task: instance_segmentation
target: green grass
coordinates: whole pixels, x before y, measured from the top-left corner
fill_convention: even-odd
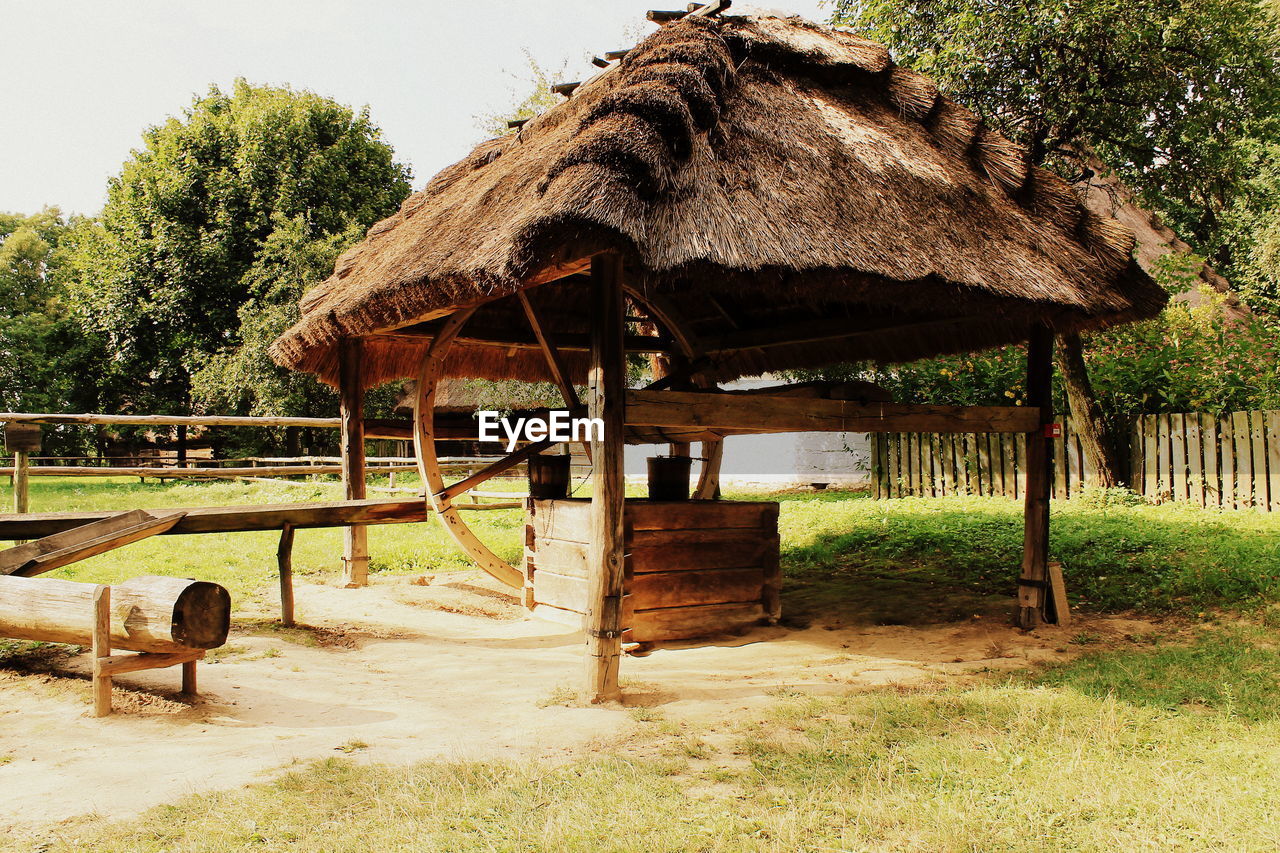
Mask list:
[[[277,532],[256,532],[154,537],[54,572],[50,576],[110,584],[142,573],[200,578],[227,586],[237,605],[268,591],[275,581]],[[315,483],[313,487],[231,482],[195,483],[172,482],[139,484],[135,478],[32,478],[31,511],[46,511],[182,507],[282,503],[341,499],[341,485],[332,481]],[[458,571],[472,567],[436,522],[369,526],[371,572],[390,574]],[[337,577],[343,540],[341,529],[297,530],[294,545],[294,571],[297,576]],[[507,560],[519,560],[523,518],[520,510],[472,513],[471,526]],[[7,487],[0,490],[0,501],[11,501]],[[401,476],[397,484],[413,485],[413,481]]]
[[[50,831],[51,850],[151,851],[310,850],[543,850],[566,851],[914,850],[923,851],[1197,849],[1270,850],[1280,842],[1280,721],[1249,723],[1227,713],[1172,713],[1072,689],[1010,685],[780,699],[767,712],[713,729],[635,723],[634,753],[596,754],[560,765],[434,762],[395,767],[328,760],[245,789],[194,796],[118,824],[95,819]]]
[[[1003,498],[874,499],[847,491],[764,496],[754,493],[728,493],[731,499],[779,499],[787,617],[800,625],[812,619],[912,625],[965,618],[977,613],[997,619],[1007,611],[1021,557],[1021,503]],[[1186,505],[1112,506],[1073,501],[1054,504],[1050,555],[1063,563],[1074,603],[1094,609],[1196,612],[1213,608],[1250,606],[1280,598],[1280,514],[1206,510]],[[142,572],[197,577],[226,585],[238,602],[266,590],[274,580],[275,533],[232,533],[182,537],[157,537],[61,570],[54,575],[95,582],[115,582]],[[339,485],[331,480],[306,487],[234,482],[141,484],[131,478],[33,478],[32,511],[150,508],[271,503],[340,499]],[[386,574],[455,571],[471,567],[437,523],[371,526],[369,532],[373,572]],[[336,530],[299,530],[295,542],[295,573],[327,577],[337,574],[342,533]],[[499,555],[515,563],[520,557],[523,517],[520,509],[470,514],[467,521]],[[0,490],[0,502],[10,500],[7,487]]]
[[[1253,625],[1234,625],[1201,630],[1189,642],[1155,636],[1134,647],[1090,652],[1070,662],[1033,675],[1029,680],[1040,685],[1069,688],[1094,697],[1114,697],[1131,704],[1161,709],[1194,712],[1210,710],[1252,722],[1280,719],[1280,649],[1276,632]]]

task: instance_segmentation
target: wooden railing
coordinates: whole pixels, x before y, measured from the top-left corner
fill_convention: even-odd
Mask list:
[[[1233,412],[1220,417],[1199,412],[1138,416],[1130,432],[1125,463],[1131,488],[1154,502],[1187,501],[1204,506],[1280,511],[1280,411]],[[1023,497],[1025,439],[1024,435],[888,433],[872,436],[872,478],[875,497],[973,495]],[[1094,476],[1068,419],[1063,422],[1063,437],[1053,440],[1055,467],[1054,498],[1065,499],[1094,484]]]

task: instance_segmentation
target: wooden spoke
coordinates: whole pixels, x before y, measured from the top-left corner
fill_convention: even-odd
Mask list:
[[[492,552],[470,529],[462,519],[450,496],[444,496],[445,486],[435,446],[434,402],[446,355],[462,327],[474,312],[473,308],[460,311],[449,317],[437,334],[423,360],[418,377],[414,424],[415,449],[420,473],[426,489],[428,504],[436,511],[446,530],[464,552],[482,569],[507,585],[522,589],[524,585],[523,573]]]
[[[525,291],[521,290],[516,294],[522,306],[532,330],[547,360],[548,366],[566,404],[572,410],[578,410],[581,405],[579,398],[569,378],[561,356],[546,334],[545,328]],[[591,459],[590,442],[583,441],[582,446],[588,459]]]

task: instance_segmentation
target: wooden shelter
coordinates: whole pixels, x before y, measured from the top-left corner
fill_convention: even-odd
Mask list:
[[[946,97],[927,78],[893,64],[884,46],[795,18],[716,15],[722,2],[687,14],[661,14],[665,25],[591,80],[564,89],[567,100],[442,172],[338,261],[334,275],[304,297],[301,320],[275,343],[272,354],[284,366],[314,373],[341,390],[351,498],[362,497],[360,411],[363,388],[402,377],[417,377],[416,447],[433,509],[481,567],[516,586],[525,578],[473,538],[451,503],[459,494],[549,445],[538,441],[459,483],[446,486],[435,463],[433,405],[439,381],[450,376],[553,381],[572,410],[582,408],[573,386],[589,386],[585,409],[605,422],[604,438],[592,442],[593,483],[586,548],[588,691],[596,700],[616,696],[624,578],[623,442],[702,443],[703,477],[694,497],[714,497],[718,441],[728,434],[803,430],[1028,433],[1025,551],[1019,597],[1023,625],[1042,618],[1047,574],[1051,351],[1054,333],[1094,329],[1154,315],[1167,297],[1131,259],[1134,238],[1123,226],[1088,212],[1061,178],[1029,167],[1027,153]],[[749,394],[718,392],[715,383],[761,373],[866,359],[893,362],[1029,341],[1029,407],[946,407],[873,401],[854,389],[812,385]],[[664,374],[646,388],[627,388],[626,355],[657,356]],[[354,572],[361,544],[348,546]]]

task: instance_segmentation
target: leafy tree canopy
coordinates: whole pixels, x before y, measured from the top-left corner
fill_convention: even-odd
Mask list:
[[[327,276],[335,256],[371,224],[393,212],[409,191],[409,171],[398,163],[365,109],[359,112],[316,94],[287,87],[253,86],[239,79],[230,94],[213,87],[182,115],[145,131],[144,142],[109,185],[108,200],[99,221],[78,229],[74,243],[79,296],[86,326],[105,335],[112,357],[103,405],[149,412],[184,411],[190,407],[191,376],[210,364],[234,366],[242,385],[235,407],[286,413],[321,394],[316,388],[301,393],[292,381],[264,360],[266,343],[292,320],[303,288]],[[270,397],[288,388],[278,407]]]

